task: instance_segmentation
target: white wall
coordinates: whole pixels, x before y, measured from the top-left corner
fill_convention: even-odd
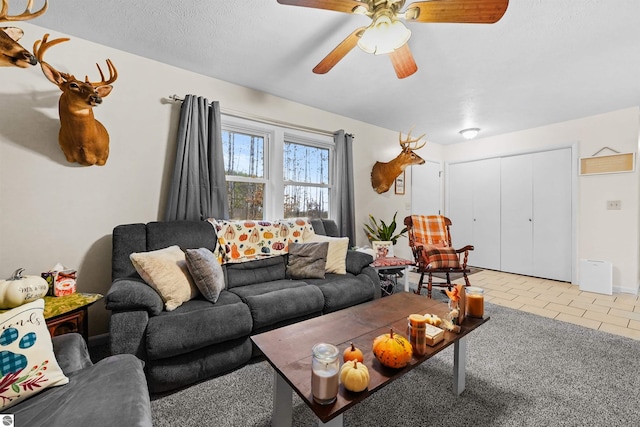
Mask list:
[[[390,219],[396,209],[401,222],[408,212],[404,202],[410,200],[410,187],[403,197],[388,193],[378,196],[370,186],[370,170],[376,160],[388,161],[400,152],[396,131],[387,130],[249,89],[207,77],[72,37],[70,41],[51,48],[46,55],[47,62],[62,71],[97,80],[96,61],[105,69],[105,58],[111,58],[120,73],[112,92],[94,112],[111,134],[110,156],[105,167],[83,167],[67,163],[57,143],[58,128],[57,103],[60,91],[43,76],[39,67],[28,69],[1,68],[0,97],[2,104],[0,119],[0,277],[8,277],[15,268],[24,267],[28,274],[38,274],[60,263],[78,269],[78,291],[106,293],[110,285],[111,265],[111,231],[118,224],[161,220],[175,152],[175,139],[180,106],[166,101],[169,95],[198,94],[218,101],[225,108],[305,126],[329,130],[343,129],[356,135],[354,144],[357,241],[360,246],[368,243],[361,228],[370,212],[379,218]],[[100,301],[90,309],[90,336],[108,332],[108,312]],[[21,22],[24,31],[23,46],[30,47],[48,30]],[[435,147],[426,147],[423,154],[439,150]],[[50,39],[66,36],[60,33],[52,33]],[[406,238],[398,246],[407,246]]]
[[[577,232],[575,238],[576,253],[574,267],[577,271],[579,259],[610,260],[614,265],[613,278],[614,291],[637,293],[639,264],[639,180],[637,170],[632,173],[581,176],[577,177]],[[446,147],[444,155],[447,162],[494,157],[522,152],[565,146],[577,143],[579,152],[578,157],[589,157],[605,146],[623,152],[638,152],[640,108],[635,107],[617,111],[489,138],[479,139]],[[622,210],[606,210],[606,200],[622,200]],[[605,150],[604,154],[613,154]]]

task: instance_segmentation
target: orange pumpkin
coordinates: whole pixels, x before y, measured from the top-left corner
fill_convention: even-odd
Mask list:
[[[361,350],[355,347],[355,345],[351,342],[349,347],[346,348],[343,353],[343,361],[345,362],[354,360],[363,363],[364,359],[363,354]]]
[[[248,239],[248,235],[245,233],[244,233],[239,236],[239,241],[244,241]]]
[[[246,256],[253,255],[254,255],[256,251],[255,248],[249,248],[245,250],[244,253]]]
[[[238,250],[238,248],[236,244],[234,242],[231,247],[231,258],[233,259],[237,259],[241,256]]]
[[[410,342],[404,337],[398,334],[394,334],[393,330],[391,329],[390,333],[381,335],[375,338],[373,342],[373,352],[377,360],[383,365],[392,368],[401,368],[407,365],[411,359],[413,351]]]
[[[272,232],[266,231],[263,235],[265,239],[269,239],[274,237],[274,234]]]

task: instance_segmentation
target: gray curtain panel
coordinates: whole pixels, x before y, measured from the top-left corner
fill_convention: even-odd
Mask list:
[[[164,220],[198,220],[207,218],[228,219],[228,206],[222,144],[219,101],[209,102],[207,98],[187,95],[182,104],[178,131],[176,160]]]
[[[337,202],[338,204],[337,209],[338,215],[337,222],[340,229],[340,236],[349,237],[349,247],[354,246],[356,241],[354,189],[353,170],[353,152],[352,148],[353,136],[344,132],[344,130],[340,130],[334,133],[334,140],[336,148],[337,168],[337,185],[340,190]]]

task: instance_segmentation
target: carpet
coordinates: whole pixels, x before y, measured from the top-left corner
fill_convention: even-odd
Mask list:
[[[466,390],[459,396],[452,395],[453,346],[447,349],[345,413],[344,422],[346,426],[527,426],[580,426],[639,425],[640,415],[637,400],[640,366],[640,341],[614,335],[487,303],[485,309],[491,320],[468,336]],[[219,427],[270,426],[273,370],[266,361],[258,359],[232,372],[172,393],[152,396],[152,411],[154,426],[215,426]],[[317,419],[294,392],[293,427],[317,426]]]

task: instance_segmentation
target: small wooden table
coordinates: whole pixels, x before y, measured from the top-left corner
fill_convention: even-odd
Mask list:
[[[74,294],[57,297],[49,296],[45,296],[44,316],[47,326],[52,337],[58,335],[75,332],[81,334],[87,342],[88,338],[88,308],[104,296],[100,294],[86,293],[74,293]]]
[[[272,423],[273,427],[292,426],[292,390],[296,392],[318,417],[320,426],[343,426],[343,413],[386,385],[405,374],[449,346],[454,344],[453,391],[459,395],[465,389],[466,335],[488,321],[489,316],[482,319],[466,318],[462,325],[460,334],[445,332],[444,340],[435,346],[427,348],[427,354],[421,357],[413,357],[407,366],[401,369],[391,369],[380,364],[372,353],[371,347],[374,338],[388,332],[392,328],[406,337],[407,317],[413,313],[423,314],[430,313],[443,317],[449,312],[447,304],[410,293],[400,293],[315,318],[253,336],[252,340],[263,353],[274,370],[274,405]],[[348,392],[341,383],[336,401],[329,405],[319,405],[313,399],[311,389],[311,347],[318,342],[332,343],[342,351],[352,342],[364,352],[364,362],[370,372],[370,385],[365,391],[358,393]]]
[[[388,257],[384,258],[377,258],[369,265],[373,268],[380,274],[384,274],[383,271],[391,271],[394,276],[395,283],[397,284],[397,276],[399,272],[403,272],[403,283],[405,292],[409,292],[409,281],[408,279],[409,267],[415,265],[415,262],[411,260],[395,257]],[[383,288],[383,292],[387,295],[394,292],[386,292]]]

